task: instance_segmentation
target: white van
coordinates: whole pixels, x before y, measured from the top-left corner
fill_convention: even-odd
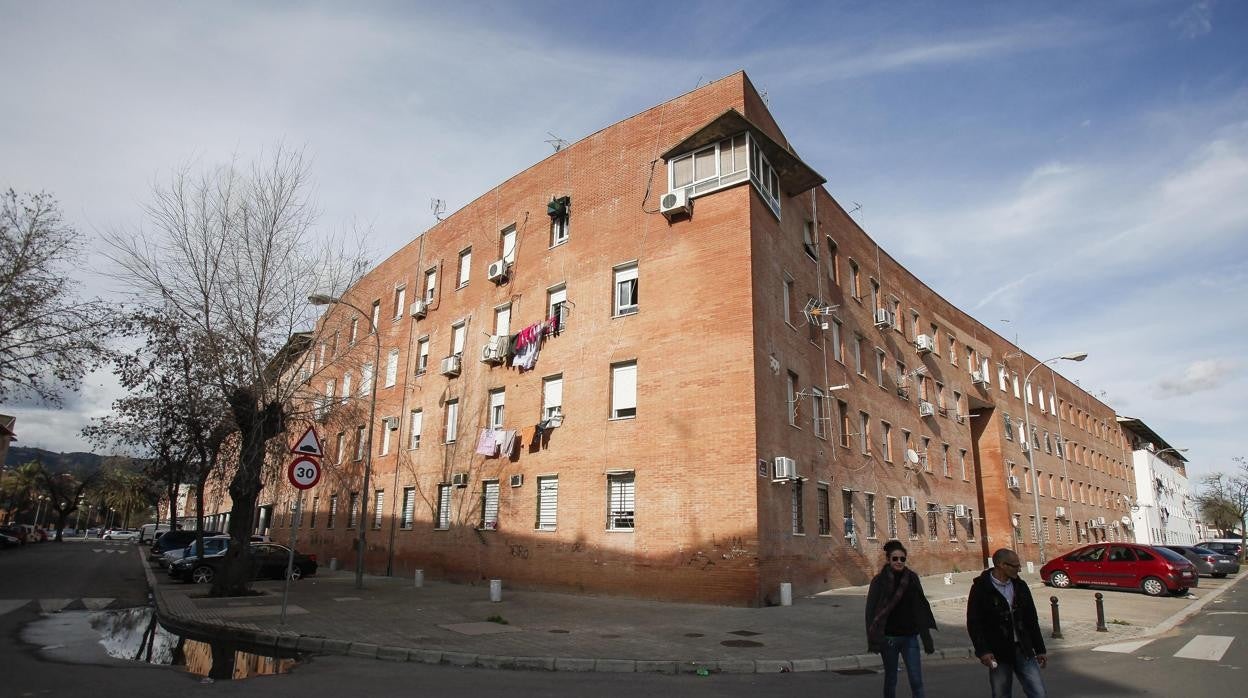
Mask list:
[[[150,543],[159,535],[171,530],[173,530],[169,523],[164,523],[160,524],[154,523],[149,523],[141,526],[140,531],[139,543]]]

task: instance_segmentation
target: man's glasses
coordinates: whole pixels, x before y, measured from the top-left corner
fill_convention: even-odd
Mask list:
[[[906,562],[907,558],[903,556],[894,556],[889,559],[894,562]]]

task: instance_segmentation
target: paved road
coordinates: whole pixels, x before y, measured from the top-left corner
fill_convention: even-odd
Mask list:
[[[115,606],[135,606],[147,603],[147,586],[141,567],[135,562],[143,547],[133,543],[85,539],[60,543],[48,542],[28,545],[0,552],[0,599],[50,599],[107,598],[116,600]]]

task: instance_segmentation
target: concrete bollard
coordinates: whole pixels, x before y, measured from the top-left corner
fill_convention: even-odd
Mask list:
[[[1027,570],[1028,574],[1034,574],[1035,570],[1035,564],[1031,561],[1027,561]]]
[[[1050,596],[1052,619],[1052,630],[1051,637],[1057,639],[1062,639],[1062,635],[1060,626],[1059,607],[1059,599],[1055,596]]]
[[[1097,617],[1097,623],[1096,632],[1108,632],[1108,630],[1105,622],[1103,602],[1103,594],[1098,591],[1095,595],[1095,601]]]
[[[490,582],[490,586],[489,593],[491,602],[501,602],[502,592],[502,583],[501,579],[492,579]]]
[[[792,585],[788,582],[780,583],[780,606],[792,606]]]
[[[945,585],[953,585],[953,573],[946,573],[944,576],[943,581]]]
[[[414,573],[414,587],[419,588],[423,587],[424,581],[424,574],[422,569],[417,569]]]
[[[336,571],[339,569],[339,565],[338,561],[336,557],[331,557],[329,561],[329,567],[330,571]]]

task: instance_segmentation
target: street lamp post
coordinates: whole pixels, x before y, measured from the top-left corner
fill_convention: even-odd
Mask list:
[[[44,502],[48,499],[47,495],[39,495],[37,498],[37,506],[36,515],[33,523],[36,529],[40,527],[40,520]]]
[[[374,427],[378,374],[380,367],[380,340],[379,331],[371,314],[340,298],[321,294],[310,295],[308,301],[313,305],[343,305],[353,310],[366,318],[375,342],[375,354],[371,378],[370,403],[366,442],[366,457],[364,467],[363,488],[359,510],[356,564],[355,575],[355,588],[362,589],[367,527],[365,502],[369,502],[373,448],[372,443]]]
[[[1027,459],[1033,481],[1032,485],[1034,512],[1034,530],[1038,539],[1040,563],[1044,564],[1047,560],[1045,552],[1045,532],[1042,527],[1042,519],[1038,496],[1039,484],[1038,476],[1034,463],[1034,445],[1031,439],[1032,426],[1030,422],[1027,395],[1030,391],[1030,377],[1035,370],[1041,366],[1060,360],[1066,360],[1080,362],[1087,358],[1087,352],[1077,352],[1063,355],[1038,363],[1026,375],[1024,381],[1024,427],[1023,442],[1026,446]]]

